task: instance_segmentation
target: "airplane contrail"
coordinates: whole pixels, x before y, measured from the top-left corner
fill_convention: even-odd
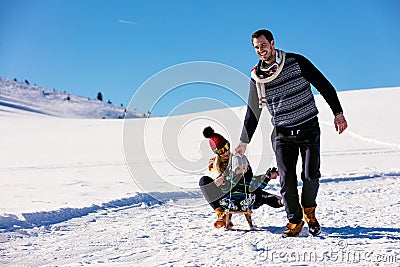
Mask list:
[[[136,25],[139,23],[135,22],[126,20],[119,19],[118,22],[120,23],[129,24]]]

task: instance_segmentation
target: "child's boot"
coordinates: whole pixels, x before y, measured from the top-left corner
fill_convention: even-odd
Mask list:
[[[217,213],[217,217],[218,219],[214,223],[215,228],[218,228],[225,227],[225,216],[226,216],[224,211],[222,207],[219,207],[215,209],[216,215]]]

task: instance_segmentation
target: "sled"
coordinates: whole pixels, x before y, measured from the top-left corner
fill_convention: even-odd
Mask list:
[[[229,229],[231,228],[229,224],[230,221],[233,214],[244,214],[246,219],[248,223],[250,228],[253,228],[253,225],[251,217],[251,211],[249,208],[245,211],[237,211],[226,209],[224,213],[225,213],[225,229]]]

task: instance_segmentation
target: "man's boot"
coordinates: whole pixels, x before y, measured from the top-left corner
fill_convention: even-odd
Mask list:
[[[315,216],[315,208],[317,207],[311,207],[307,208],[303,208],[303,212],[304,218],[308,225],[308,230],[311,235],[316,236],[320,234],[321,233],[321,229],[320,225],[317,220]]]
[[[291,223],[290,222],[286,225],[286,229],[282,234],[283,237],[293,237],[298,235],[301,231],[303,227],[304,223],[304,221],[301,221],[297,224]]]

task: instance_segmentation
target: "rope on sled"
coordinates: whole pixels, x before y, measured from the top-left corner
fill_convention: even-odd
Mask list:
[[[239,183],[243,177],[245,195],[245,199],[239,202],[238,205],[240,206],[236,207],[240,209],[245,212],[244,208],[243,210],[245,204],[247,206],[246,210],[251,208],[252,205],[250,205],[252,201],[249,198],[248,192],[248,188],[247,187],[251,185],[249,184],[248,186],[246,182],[245,171],[242,167],[241,172],[241,176],[238,180]],[[234,184],[233,177],[234,177],[236,173],[234,169],[233,169],[231,164],[231,171],[230,169],[231,174],[230,179],[229,200],[228,208],[229,210],[232,204],[232,191]],[[239,159],[238,166],[242,166],[244,165],[244,161],[243,156],[234,156]]]

